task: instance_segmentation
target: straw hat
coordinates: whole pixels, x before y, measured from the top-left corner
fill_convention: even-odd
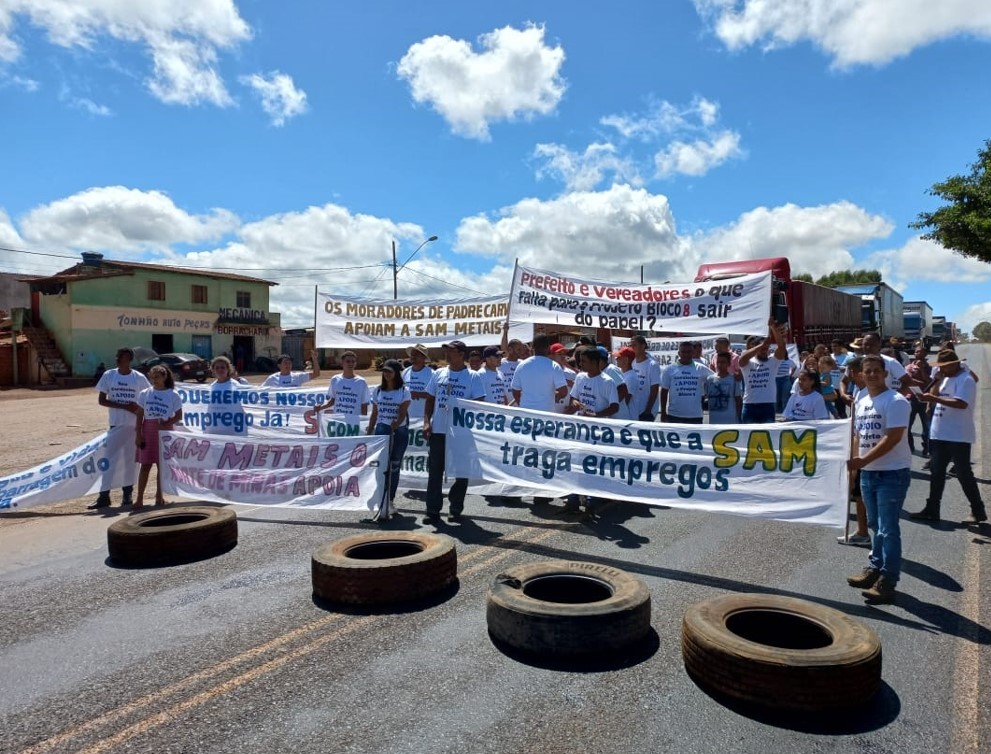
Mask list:
[[[938,352],[936,361],[934,366],[938,367],[961,362],[955,351],[948,349],[943,349]]]
[[[429,357],[429,355],[427,347],[421,344],[417,344],[407,348],[407,354],[411,356],[413,352],[417,352],[421,353],[424,357]]]

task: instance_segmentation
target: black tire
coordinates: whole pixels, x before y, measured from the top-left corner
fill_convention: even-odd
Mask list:
[[[880,640],[873,630],[839,611],[799,599],[781,596],[744,594],[726,596],[693,605],[685,614],[682,629],[682,649],[686,670],[700,686],[756,706],[779,708],[807,712],[823,712],[867,703],[876,693],[881,685],[882,654]]]
[[[316,597],[330,602],[363,605],[395,603],[417,600],[441,591],[455,582],[458,573],[455,541],[446,535],[422,532],[387,532],[383,531],[350,536],[324,545],[314,552],[311,559],[313,592]]]
[[[188,562],[214,556],[233,548],[237,542],[237,521],[235,512],[231,508],[203,506],[171,506],[135,514],[114,522],[108,529],[108,546],[110,558],[117,565],[143,567]]]
[[[646,638],[650,630],[651,603],[648,588],[639,578],[618,569],[599,564],[564,561],[548,561],[514,567],[496,577],[488,595],[486,613],[489,632],[499,642],[525,653],[574,657],[614,653]]]

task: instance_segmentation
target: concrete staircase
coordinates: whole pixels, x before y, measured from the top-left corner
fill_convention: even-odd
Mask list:
[[[50,332],[44,327],[24,325],[23,334],[27,337],[33,348],[37,353],[47,375],[47,381],[42,374],[42,387],[46,382],[52,385],[60,384],[64,380],[71,377],[70,371]]]

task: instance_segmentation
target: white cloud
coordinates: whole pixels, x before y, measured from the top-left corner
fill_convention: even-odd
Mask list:
[[[601,192],[573,192],[552,200],[525,199],[501,211],[496,219],[481,215],[463,219],[457,231],[456,247],[458,251],[494,257],[508,265],[516,258],[526,265],[606,280],[639,281],[641,264],[646,265],[652,279],[674,279],[695,271],[692,260],[686,257],[677,234],[667,198],[625,185],[615,185]]]
[[[880,270],[884,280],[891,283],[895,288],[902,289],[916,282],[982,283],[991,282],[991,264],[955,253],[934,242],[915,237],[899,248],[874,252],[865,259],[864,264],[867,268]]]
[[[991,39],[991,5],[983,0],[898,0],[757,0],[693,0],[701,16],[712,20],[716,34],[729,49],[735,50],[761,43],[768,49],[792,45],[802,40],[809,40],[831,56],[835,65],[845,67],[860,64],[883,64],[936,41],[962,35],[969,35]]]
[[[991,322],[991,301],[970,306],[961,313],[957,315],[957,324],[959,329],[965,332],[972,334],[975,326],[981,322]]]
[[[238,220],[231,212],[218,209],[207,215],[192,215],[177,207],[167,195],[158,191],[144,191],[118,186],[93,188],[33,209],[20,220],[21,233],[28,242],[42,248],[93,249],[132,255],[150,251],[167,252],[174,244],[202,242],[220,238],[238,226]]]
[[[561,180],[569,191],[588,191],[593,189],[603,181],[607,174],[612,174],[616,182],[624,182],[639,186],[642,182],[632,159],[620,156],[615,146],[608,143],[596,143],[588,146],[584,153],[580,154],[557,144],[538,144],[534,151],[534,157],[544,164],[537,169],[537,178],[550,176]]]
[[[112,111],[107,106],[98,104],[87,98],[74,98],[72,101],[73,106],[80,108],[95,116],[106,117],[112,115]]]
[[[740,135],[731,131],[724,131],[714,135],[711,140],[699,139],[689,143],[678,141],[673,142],[655,155],[655,164],[658,177],[664,178],[674,174],[682,174],[694,176],[700,176],[731,158],[743,155],[739,145]]]
[[[773,208],[760,207],[745,213],[733,224],[691,237],[691,242],[696,255],[708,262],[782,256],[789,257],[793,274],[806,273],[816,277],[838,270],[858,268],[850,251],[875,239],[887,237],[894,227],[887,219],[869,213],[852,203],[844,201],[815,207],[804,207],[788,204]]]
[[[0,60],[15,61],[24,53],[12,33],[17,17],[24,17],[33,25],[44,30],[53,44],[68,48],[94,49],[100,36],[105,35],[122,42],[143,44],[152,58],[154,73],[147,83],[152,94],[167,103],[190,105],[204,103],[226,106],[233,103],[216,68],[218,50],[232,48],[251,37],[251,30],[239,14],[232,0],[59,0],[0,0]]]
[[[411,46],[398,64],[397,74],[409,83],[414,101],[428,103],[449,123],[455,134],[488,141],[490,123],[552,113],[565,92],[566,84],[559,74],[566,54],[560,46],[551,47],[544,44],[544,27],[532,25],[521,30],[506,26],[483,35],[478,40],[483,52],[475,52],[468,42],[445,36],[433,36]]]
[[[273,125],[280,127],[289,119],[306,112],[307,108],[307,95],[303,90],[297,89],[291,76],[273,70],[267,78],[259,73],[240,77],[241,83],[252,88],[261,99],[262,107],[272,120]]]
[[[653,140],[661,136],[692,130],[701,130],[712,127],[718,119],[719,105],[703,97],[696,96],[687,106],[679,106],[665,100],[652,104],[645,114],[618,114],[605,116],[599,120],[602,125],[616,129],[625,138],[637,138],[645,140]]]

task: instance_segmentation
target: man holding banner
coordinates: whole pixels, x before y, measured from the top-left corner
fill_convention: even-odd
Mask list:
[[[636,354],[632,365],[637,375],[637,390],[634,396],[631,412],[641,421],[654,421],[654,407],[656,403],[661,380],[660,365],[649,355],[647,339],[642,335],[636,335],[631,338],[630,344]]]
[[[481,401],[486,397],[484,386],[478,374],[470,370],[465,362],[467,347],[463,341],[456,340],[444,345],[448,366],[436,370],[428,386],[423,427],[423,432],[429,443],[428,474],[425,523],[434,524],[439,523],[443,500],[443,484],[446,461],[446,435],[449,425],[449,412],[451,400],[457,398]],[[457,521],[461,519],[469,479],[465,478],[456,478],[448,493],[451,521]]]

